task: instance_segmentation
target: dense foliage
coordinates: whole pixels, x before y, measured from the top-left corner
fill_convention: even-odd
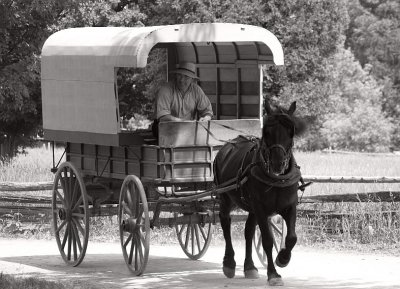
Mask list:
[[[265,67],[265,96],[274,102],[286,105],[293,100],[298,100],[299,109],[310,122],[310,131],[300,144],[303,149],[322,149],[328,147],[353,150],[380,151],[400,148],[400,53],[400,3],[396,0],[273,0],[269,1],[255,0],[86,0],[35,0],[31,1],[15,0],[1,0],[0,6],[0,143],[12,155],[20,145],[39,134],[41,129],[40,70],[40,50],[44,41],[51,33],[69,27],[92,26],[144,26],[199,22],[220,22],[243,23],[261,26],[273,32],[283,44],[285,56],[285,67]],[[121,110],[124,115],[151,114],[151,97],[154,91],[154,83],[160,81],[160,54],[154,53],[149,61],[150,65],[142,71],[126,70],[118,73]]]

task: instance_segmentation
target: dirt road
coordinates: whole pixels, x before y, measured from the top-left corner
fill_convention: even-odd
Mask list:
[[[267,288],[266,272],[257,261],[261,277],[257,280],[248,280],[243,278],[243,269],[242,264],[244,259],[243,248],[236,248],[236,259],[238,266],[235,279],[228,279],[224,277],[220,268],[223,255],[223,247],[211,247],[202,260],[196,261],[189,260],[181,250],[179,246],[151,246],[148,265],[144,277],[132,277],[125,266],[119,243],[89,243],[86,256],[82,264],[75,268],[66,266],[60,256],[55,241],[17,240],[0,240],[0,272],[19,275],[41,277],[51,280],[57,280],[74,284],[78,288],[122,288],[126,289],[139,288],[252,288]],[[287,268],[277,270],[282,276],[285,283],[284,288],[292,288],[357,289],[361,288],[390,289],[400,288],[400,257],[329,252],[296,247],[293,253],[292,261]]]

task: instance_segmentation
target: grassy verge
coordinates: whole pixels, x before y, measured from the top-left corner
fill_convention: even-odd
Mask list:
[[[29,277],[29,278],[21,278],[10,275],[0,273],[0,288],[24,289],[39,289],[37,288],[46,289],[67,289],[65,288],[71,289],[75,287],[68,287],[60,283],[56,282],[48,281],[36,278]]]

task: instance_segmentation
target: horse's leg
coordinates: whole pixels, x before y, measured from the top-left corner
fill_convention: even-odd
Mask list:
[[[223,271],[225,276],[232,279],[235,275],[235,271],[236,263],[234,259],[234,252],[232,244],[231,235],[231,219],[230,214],[232,207],[232,201],[226,193],[221,195],[220,210],[219,215],[221,226],[223,231],[223,235],[225,240],[225,253],[223,261]]]
[[[291,252],[297,241],[297,236],[295,231],[296,217],[296,205],[292,205],[281,213],[282,216],[286,223],[287,227],[287,235],[285,241],[285,248],[280,251],[276,259],[276,265],[280,267],[284,267],[287,266],[290,261],[291,257]]]
[[[265,212],[260,211],[256,211],[257,221],[261,232],[262,242],[263,248],[266,254],[267,258],[267,271],[268,281],[269,285],[274,286],[282,286],[283,282],[281,276],[277,272],[274,265],[272,253],[273,245],[273,237],[271,232],[268,227],[267,221],[267,217],[265,216]]]
[[[254,279],[260,278],[259,277],[258,271],[257,269],[254,265],[252,257],[252,241],[254,237],[256,225],[257,224],[256,219],[256,217],[254,213],[249,213],[245,226],[245,231],[246,251],[246,255],[244,265],[244,272],[245,278]]]

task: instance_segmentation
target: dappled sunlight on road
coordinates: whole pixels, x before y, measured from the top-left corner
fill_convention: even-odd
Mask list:
[[[243,274],[244,248],[236,246],[236,256],[237,266],[235,279],[225,279],[221,269],[221,265],[224,249],[220,246],[211,247],[202,260],[195,261],[187,259],[179,246],[150,246],[150,257],[144,276],[138,277],[132,276],[126,267],[122,255],[119,243],[89,243],[87,254],[82,264],[77,267],[69,267],[62,261],[55,242],[32,240],[0,240],[0,267],[3,273],[35,277],[42,277],[48,280],[58,281],[90,288],[123,288],[127,289],[144,288],[265,288],[267,284],[266,271],[255,258],[255,262],[259,269],[261,278],[257,280],[251,280],[245,279]],[[285,283],[284,288],[361,289],[365,288],[384,289],[400,288],[400,277],[398,273],[400,266],[400,257],[396,257],[325,251],[318,249],[296,247],[293,253],[292,261],[287,268],[277,268]]]

